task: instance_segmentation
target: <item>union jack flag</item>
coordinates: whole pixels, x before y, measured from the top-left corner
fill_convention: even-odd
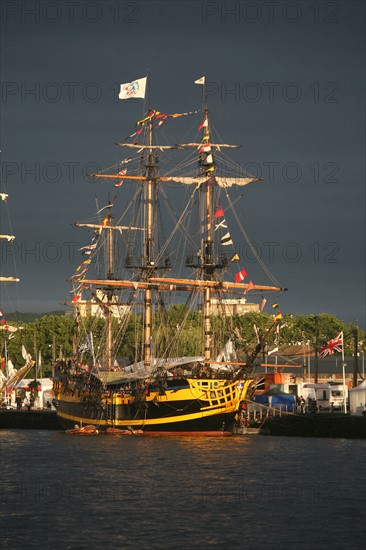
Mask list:
[[[321,359],[325,357],[329,354],[330,355],[332,355],[335,351],[342,352],[343,340],[343,332],[341,332],[333,339],[327,342],[328,343],[321,348],[320,349],[318,355]]]

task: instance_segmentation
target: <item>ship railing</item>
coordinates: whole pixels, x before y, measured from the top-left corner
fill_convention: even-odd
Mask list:
[[[247,420],[251,424],[261,423],[267,418],[280,417],[285,415],[294,414],[293,407],[285,404],[280,404],[275,407],[253,402],[248,400],[244,400],[240,410],[240,417]]]

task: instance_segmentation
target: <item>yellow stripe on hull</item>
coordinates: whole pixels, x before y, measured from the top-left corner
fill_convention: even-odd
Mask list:
[[[126,426],[127,423],[130,427],[139,426],[160,425],[199,419],[210,416],[227,413],[227,414],[235,412],[236,408],[232,407],[231,410],[223,408],[184,415],[166,418],[160,418],[141,420],[106,420],[98,420],[94,418],[77,417],[63,412],[58,413],[59,417],[78,423],[91,424],[101,426]]]

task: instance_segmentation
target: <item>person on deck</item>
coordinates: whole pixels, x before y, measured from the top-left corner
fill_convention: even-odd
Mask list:
[[[303,414],[304,414],[305,410],[305,400],[302,395],[300,398],[300,413]]]

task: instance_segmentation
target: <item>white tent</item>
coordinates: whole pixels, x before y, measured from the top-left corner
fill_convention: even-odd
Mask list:
[[[349,389],[350,406],[350,410],[351,414],[362,414],[366,409],[366,379],[361,384],[356,387]]]
[[[38,398],[35,403],[34,409],[41,409],[46,408],[48,401],[53,409],[52,400],[54,399],[54,395],[52,390],[53,386],[53,381],[49,378],[42,378],[38,380],[39,384],[38,389]],[[34,379],[21,379],[16,386],[12,394],[12,398],[13,406],[15,405],[16,390],[20,388],[24,389],[26,395],[29,399],[30,395],[29,390],[29,385]]]

